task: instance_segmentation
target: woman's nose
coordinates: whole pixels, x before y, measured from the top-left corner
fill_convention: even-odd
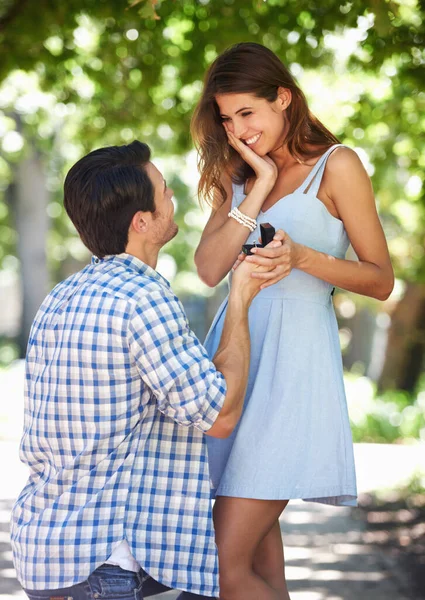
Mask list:
[[[233,128],[234,126],[234,130],[233,132],[235,136],[239,139],[245,134],[247,128],[246,127],[243,123],[234,123]]]
[[[241,122],[235,121],[228,123],[227,128],[238,138],[239,138],[244,134],[246,130],[246,126]]]

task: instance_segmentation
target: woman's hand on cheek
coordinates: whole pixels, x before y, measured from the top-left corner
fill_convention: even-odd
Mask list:
[[[260,287],[263,289],[276,283],[289,275],[293,268],[296,268],[299,260],[302,246],[296,243],[283,230],[278,230],[275,235],[273,241],[264,248],[256,248],[252,249],[253,255],[248,256],[244,259],[259,265],[268,266],[273,265],[274,267],[271,271],[263,273],[253,273],[251,276],[255,278],[264,279],[264,284]]]
[[[263,157],[257,154],[247,145],[233,134],[228,127],[227,123],[223,122],[223,126],[226,132],[228,140],[230,146],[234,148],[242,158],[254,171],[257,179],[265,183],[271,189],[276,181],[278,174],[277,166],[271,158],[267,155]]]

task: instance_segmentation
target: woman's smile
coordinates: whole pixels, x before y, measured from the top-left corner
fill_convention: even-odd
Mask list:
[[[262,134],[260,133],[248,138],[243,140],[244,143],[249,146],[253,146],[256,142],[257,143],[260,138]]]

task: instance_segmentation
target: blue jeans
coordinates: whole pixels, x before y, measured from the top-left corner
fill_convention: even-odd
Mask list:
[[[51,590],[34,590],[24,589],[30,600],[71,600],[119,600],[123,599],[134,600],[142,600],[150,596],[164,592],[170,589],[152,578],[142,570],[138,573],[124,570],[117,566],[104,564],[97,568],[85,581],[70,587]],[[182,592],[176,600],[202,600],[203,596],[194,595],[188,592]]]
[[[121,569],[120,567],[113,565],[103,564],[94,571],[85,581],[66,588],[50,590],[32,590],[24,589],[30,600],[49,600],[54,597],[57,600],[96,600],[94,599],[117,600],[125,599],[132,600],[143,600],[145,587],[144,580],[154,581],[146,575],[143,570],[137,573]],[[154,594],[169,589],[156,582]],[[156,586],[160,586],[164,589],[161,590]]]
[[[176,600],[219,600],[210,597],[193,594],[189,592],[182,592],[177,598]]]

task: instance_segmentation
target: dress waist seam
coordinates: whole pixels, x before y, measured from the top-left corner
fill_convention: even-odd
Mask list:
[[[254,301],[267,300],[278,300],[283,301],[287,300],[296,301],[300,301],[317,304],[324,306],[332,305],[331,298],[331,294],[325,297],[321,298],[312,298],[305,296],[284,294],[268,295],[264,295],[260,292],[256,297]]]

